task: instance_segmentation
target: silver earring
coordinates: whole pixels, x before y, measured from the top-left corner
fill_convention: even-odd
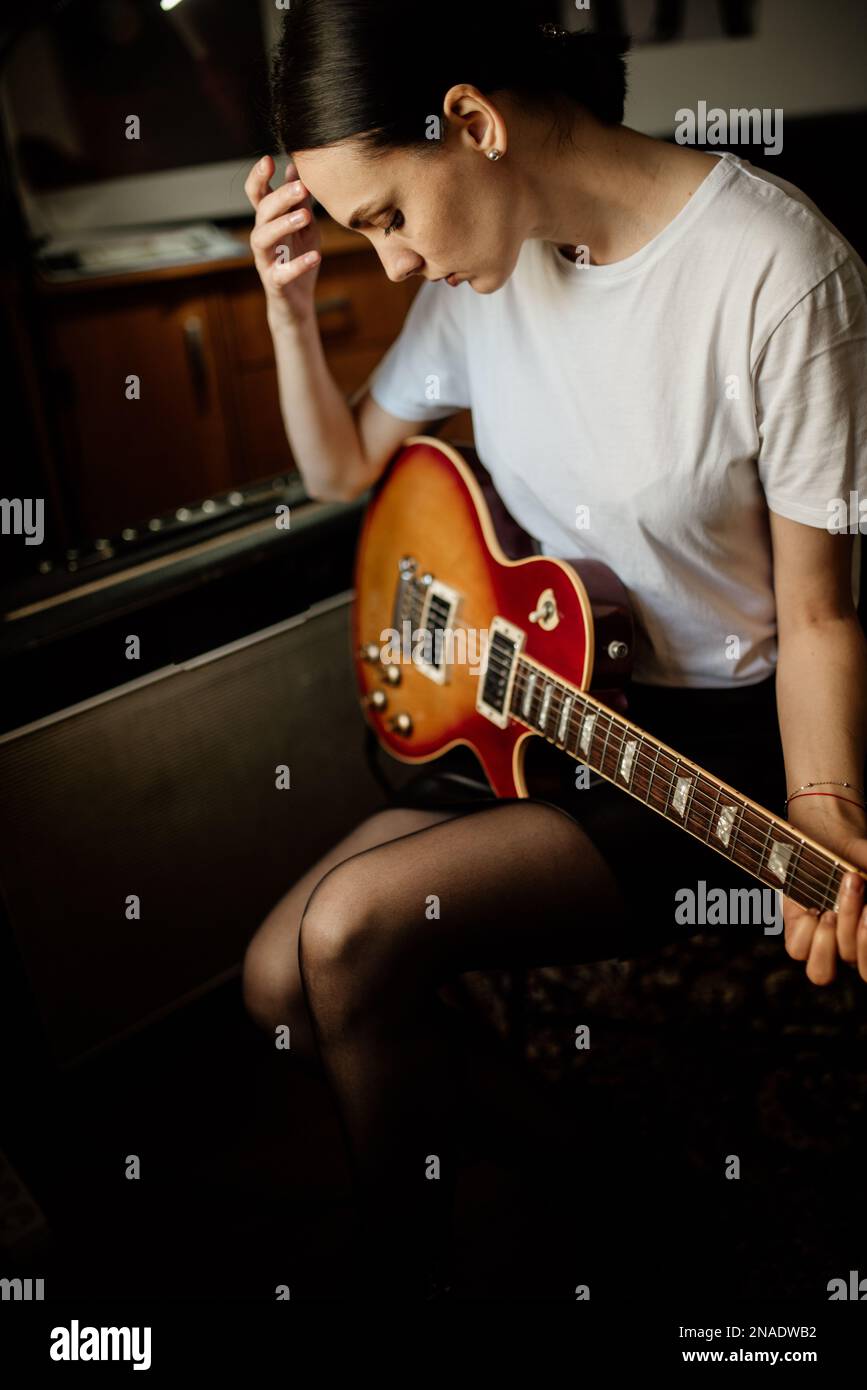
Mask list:
[[[487,158],[493,161],[497,160],[501,157],[501,153],[498,149],[494,148],[487,152]]]

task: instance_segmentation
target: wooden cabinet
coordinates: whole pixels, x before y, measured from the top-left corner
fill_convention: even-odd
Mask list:
[[[58,285],[39,283],[45,353],[44,407],[56,422],[58,480],[67,505],[70,533],[97,539],[219,492],[293,469],[280,410],[273,350],[263,295],[245,231],[237,233],[238,257],[228,260]],[[316,304],[327,361],[341,390],[348,396],[361,386],[398,333],[420,279],[392,285],[368,242],[328,221],[323,224],[323,260],[317,281]]]
[[[113,534],[125,526],[233,485],[235,423],[226,386],[232,370],[223,332],[220,296],[202,285],[170,281],[156,294],[130,289],[115,294],[80,296],[54,304],[48,325],[50,398],[57,410],[61,455],[58,464],[64,492],[78,513],[76,530],[93,537]]]

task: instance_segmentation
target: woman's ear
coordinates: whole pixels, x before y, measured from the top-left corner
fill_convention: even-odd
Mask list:
[[[443,104],[443,110],[447,119],[456,126],[460,137],[470,143],[473,150],[485,153],[494,147],[504,154],[507,146],[507,127],[501,110],[475,87],[470,84],[455,84],[446,94]]]

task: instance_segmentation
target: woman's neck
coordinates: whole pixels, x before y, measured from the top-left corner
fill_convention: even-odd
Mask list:
[[[526,192],[529,200],[530,236],[550,241],[573,255],[576,247],[588,247],[590,263],[609,264],[629,257],[653,239],[680,211],[717,162],[715,156],[648,137],[626,126],[607,127],[587,116],[577,127],[574,145],[557,151],[551,142],[540,142],[527,161]],[[524,152],[530,156],[529,140]]]

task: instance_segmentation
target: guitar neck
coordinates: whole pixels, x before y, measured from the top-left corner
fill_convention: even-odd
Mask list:
[[[514,718],[605,778],[768,886],[776,888],[803,905],[821,910],[835,907],[844,873],[859,869],[798,832],[790,824],[762,808],[593,697],[524,656],[518,656],[508,705]]]

